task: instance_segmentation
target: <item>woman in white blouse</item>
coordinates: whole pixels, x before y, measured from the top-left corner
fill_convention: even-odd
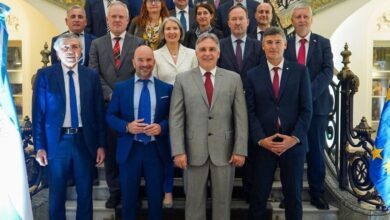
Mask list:
[[[182,72],[187,71],[198,66],[198,62],[194,50],[186,47],[181,44],[185,34],[183,29],[179,21],[176,17],[169,17],[164,20],[160,29],[160,38],[163,46],[159,49],[154,51],[155,60],[156,62],[155,67],[153,72],[156,77],[161,80],[170,84],[174,84],[175,79],[176,75]]]

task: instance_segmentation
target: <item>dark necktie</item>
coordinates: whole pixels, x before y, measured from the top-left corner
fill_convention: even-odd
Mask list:
[[[138,119],[144,119],[144,121],[143,122],[147,124],[151,124],[151,104],[150,93],[148,88],[148,84],[149,80],[138,80],[144,83],[143,84],[143,85],[140,97],[138,109]],[[138,140],[144,143],[145,144],[149,143],[151,140],[151,136],[149,136],[144,133],[141,133],[137,135]]]
[[[300,47],[298,51],[297,63],[298,62],[300,64],[305,65],[306,61],[306,49],[305,47],[306,39],[301,39],[300,42]]]
[[[187,32],[187,24],[185,16],[185,12],[186,11],[182,10],[180,12],[180,22],[185,32],[186,30]]]
[[[279,95],[279,78],[278,69],[279,69],[278,67],[274,67],[273,69],[274,73],[273,82],[272,82],[274,94],[277,99],[278,99]]]
[[[114,58],[115,68],[118,70],[120,66],[120,46],[119,42],[121,38],[120,37],[116,37],[114,38],[115,40],[115,44],[113,50],[113,54]]]
[[[239,70],[240,72],[242,68],[242,49],[240,44],[243,42],[241,39],[237,39],[236,42],[236,60]]]
[[[213,91],[213,86],[211,78],[211,72],[207,72],[203,75],[206,77],[204,85],[205,85],[206,94],[208,99],[209,106],[211,106]]]
[[[259,32],[259,37],[258,38],[261,43],[263,39],[263,37],[264,31],[259,31],[258,34]]]
[[[70,69],[67,73],[69,77],[69,93],[71,117],[71,127],[74,128],[78,128],[79,122],[78,118],[77,103],[75,87],[73,77],[71,76],[75,73],[71,70]]]

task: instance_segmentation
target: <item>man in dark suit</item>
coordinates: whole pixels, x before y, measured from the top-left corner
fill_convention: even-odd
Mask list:
[[[85,29],[86,32],[95,36],[100,37],[106,35],[108,31],[107,26],[107,19],[106,19],[108,12],[108,6],[115,0],[85,0],[85,9],[87,20],[87,25]],[[133,6],[130,6],[129,0],[120,0],[126,5],[132,17],[133,17],[139,14],[141,3],[142,5],[142,0],[131,0],[137,2],[130,4]],[[139,9],[135,6],[139,5]],[[138,2],[139,4],[135,4]]]
[[[137,220],[137,199],[140,186],[141,176],[145,177],[148,200],[148,213],[149,219],[155,220],[162,219],[162,208],[164,173],[164,161],[171,160],[168,129],[168,120],[170,99],[172,90],[172,85],[163,82],[153,77],[152,73],[155,62],[152,49],[147,46],[140,46],[135,50],[133,61],[136,71],[136,77],[117,84],[107,111],[107,119],[109,126],[116,130],[120,135],[118,139],[117,150],[117,160],[120,170],[120,179],[122,191],[122,219],[127,220]],[[146,101],[147,105],[143,105]]]
[[[218,66],[222,68],[227,69],[239,73],[243,82],[245,90],[246,77],[247,71],[256,66],[260,64],[260,61],[264,55],[260,44],[257,40],[247,37],[247,30],[249,22],[247,11],[243,6],[238,5],[233,7],[229,9],[228,24],[231,31],[231,35],[221,40],[220,44],[221,46],[221,55],[218,62]]]
[[[310,123],[312,112],[312,105],[309,74],[305,66],[283,59],[283,52],[287,45],[286,39],[283,30],[272,26],[264,32],[263,47],[267,60],[248,72],[247,81],[246,96],[248,111],[250,136],[255,144],[253,151],[253,172],[260,175],[254,175],[250,178],[253,182],[251,191],[249,219],[267,219],[266,205],[272,186],[275,169],[279,165],[286,211],[285,216],[287,220],[302,220],[302,209],[301,194],[303,182],[304,161],[307,148],[307,133]]]
[[[256,29],[256,22],[254,14],[255,16],[256,9],[259,3],[253,0],[230,0],[221,5],[220,6],[217,10],[217,15],[216,26],[218,29],[223,31],[224,35],[224,37],[228,37],[230,35],[230,31],[231,31],[228,24],[228,18],[229,12],[231,7],[238,5],[240,5],[247,9],[247,13],[249,21],[249,26],[247,29],[248,33]]]
[[[188,6],[190,5],[188,3],[189,0],[173,0],[174,4],[175,4],[175,8],[169,11],[170,12],[170,16],[173,16],[178,18],[181,24],[185,31],[186,32],[190,30],[194,25],[195,17],[195,13],[193,8]]]
[[[87,66],[89,61],[89,51],[91,44],[92,40],[96,37],[83,31],[87,25],[86,14],[83,8],[78,5],[74,5],[67,10],[67,15],[65,19],[65,22],[69,30],[63,33],[73,33],[79,36],[80,41],[83,47],[82,53],[81,55],[80,64]],[[54,64],[59,62],[56,52],[54,49],[54,42],[57,40],[58,36],[52,37],[51,50],[51,63]]]
[[[271,23],[273,18],[273,12],[271,4],[267,2],[263,2],[258,5],[256,9],[255,16],[257,27],[250,32],[249,31],[248,36],[261,42],[263,37],[264,31],[270,27],[271,27]]]
[[[133,55],[135,50],[138,46],[143,44],[143,40],[127,33],[126,30],[129,20],[129,16],[127,6],[119,0],[111,3],[108,9],[107,21],[110,27],[110,32],[103,36],[93,41],[90,51],[90,56],[89,67],[95,69],[99,74],[103,91],[104,98],[107,104],[111,99],[112,91],[114,87],[115,83],[129,79],[134,76],[135,71],[132,62]],[[119,173],[115,158],[116,146],[116,137],[115,133],[112,129],[108,129],[108,134],[107,157],[105,165],[106,179],[110,192],[110,196],[106,203],[106,208],[114,208],[120,203],[120,194]]]
[[[293,10],[291,19],[295,30],[288,41],[288,46],[285,52],[285,58],[287,59],[307,66],[310,75],[313,107],[313,117],[308,134],[309,150],[306,156],[308,169],[307,171],[310,190],[311,204],[320,209],[329,209],[328,203],[323,196],[324,190],[325,170],[324,155],[325,133],[328,123],[328,117],[333,105],[333,100],[329,91],[329,86],[332,80],[333,74],[333,57],[329,40],[317,34],[311,32],[312,16],[312,11],[309,5],[303,4],[298,4]]]
[[[82,49],[79,39],[76,35],[68,33],[58,37],[54,46],[61,63],[39,70],[35,79],[32,104],[33,134],[35,147],[37,154],[36,158],[40,165],[44,166],[49,165],[49,212],[51,220],[65,220],[65,205],[68,175],[72,166],[75,179],[77,194],[77,206],[76,219],[92,220],[92,175],[94,164],[99,165],[104,162],[105,154],[103,146],[105,142],[103,97],[98,75],[95,71],[78,64]]]

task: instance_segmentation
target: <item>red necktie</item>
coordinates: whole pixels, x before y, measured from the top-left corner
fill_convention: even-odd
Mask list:
[[[213,85],[211,79],[211,72],[207,72],[203,75],[206,77],[204,85],[205,85],[205,88],[208,100],[209,106],[211,106],[213,91]]]
[[[274,74],[272,85],[275,97],[278,98],[279,94],[279,76],[278,71],[279,67],[275,67],[273,68]]]
[[[305,65],[306,55],[306,49],[305,47],[306,39],[302,38],[304,39],[300,39],[300,47],[298,53],[297,62],[300,64]]]
[[[113,53],[115,66],[116,69],[119,69],[120,65],[120,46],[119,42],[121,38],[119,37],[114,37],[115,41],[116,41],[113,49]]]

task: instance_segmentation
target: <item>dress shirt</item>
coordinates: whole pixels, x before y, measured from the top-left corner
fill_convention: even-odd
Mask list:
[[[183,10],[176,7],[175,8],[176,13],[176,17],[180,22],[181,12],[181,11],[185,11],[184,15],[186,20],[187,31],[186,29],[185,32],[186,32],[192,28],[189,25],[189,6],[187,5]]]
[[[143,82],[138,80],[140,80],[140,78],[136,75],[135,74],[134,94],[133,100],[134,110],[134,118],[137,119],[138,119],[138,111],[140,98],[143,86]],[[150,82],[148,83],[148,87],[150,95],[151,107],[151,120],[152,124],[154,122],[156,106],[156,95],[154,81],[154,77],[152,76],[149,77]],[[153,141],[155,140],[154,136],[152,136],[151,140]],[[135,139],[137,139],[136,136],[135,134]]]
[[[267,60],[268,68],[269,68],[271,83],[273,80],[273,76],[274,78],[275,73],[273,69],[274,67],[278,67],[279,68],[278,72],[279,78],[279,89],[280,87],[280,81],[281,83],[283,69],[284,59],[279,63],[279,64],[275,66],[272,64]]]
[[[307,56],[309,48],[309,45],[311,33],[310,31],[304,38],[301,37],[296,34],[295,33],[296,53],[296,57],[298,58],[299,49],[301,45],[300,40],[302,39],[306,39],[305,48],[305,57],[306,57],[305,61],[307,61]]]
[[[123,33],[118,36],[119,37],[122,38],[119,40],[120,50],[120,54],[122,54],[122,52],[123,44],[126,33],[126,31],[123,32]],[[115,36],[111,31],[110,33],[112,44],[112,49],[114,48],[116,41],[115,39],[117,36]]]
[[[234,0],[234,6],[238,4],[238,3],[242,4],[246,9],[247,7],[247,5],[246,0],[243,0],[240,2],[236,0]]]
[[[245,49],[245,44],[247,36],[246,34],[244,37],[240,38],[243,41],[240,44],[242,52],[242,56],[244,57]],[[239,38],[237,38],[233,35],[231,35],[232,42],[234,53],[235,55],[236,53],[236,48],[237,42],[235,41]],[[244,60],[241,61],[244,62]]]
[[[258,27],[257,26],[256,35],[258,41],[259,41],[264,37],[262,36],[260,35],[264,35],[264,31],[262,30]],[[260,34],[261,31],[263,31],[263,34]]]
[[[78,68],[77,64],[73,69],[70,69],[65,66],[61,64],[63,73],[65,88],[66,107],[65,112],[65,116],[64,121],[62,126],[65,127],[72,127],[71,124],[71,114],[70,105],[69,84],[69,78],[68,71],[71,70],[74,72],[72,76],[73,78],[75,89],[77,105],[77,107],[79,126],[77,127],[82,127],[81,109],[80,100],[80,92],[79,79]]]
[[[203,68],[199,66],[201,74],[203,81],[203,83],[205,83],[206,78],[204,74],[207,72],[210,72],[211,73],[210,77],[214,88],[215,83],[215,79],[216,69],[218,67],[216,67],[210,71],[207,71],[203,69]]]

